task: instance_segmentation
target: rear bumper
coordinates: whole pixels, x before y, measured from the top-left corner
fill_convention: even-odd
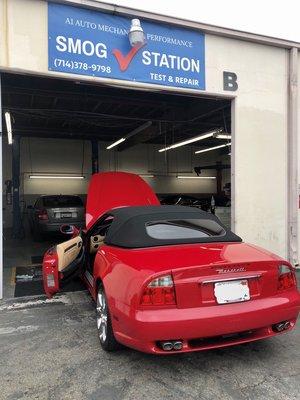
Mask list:
[[[63,221],[59,223],[41,223],[41,221],[38,225],[38,228],[41,233],[56,233],[60,232],[60,227],[65,224],[70,224],[82,229],[85,227],[85,223],[81,221],[69,221],[67,222]]]
[[[128,317],[130,311],[124,309],[122,313],[117,312],[119,323],[114,322],[114,329],[117,340],[126,345],[147,353],[170,354],[160,349],[156,342],[167,340],[183,340],[183,348],[180,352],[196,351],[232,345],[252,341],[277,335],[272,329],[272,325],[287,320],[291,322],[291,330],[295,324],[300,308],[300,296],[297,290],[291,290],[282,294],[263,299],[257,299],[252,301],[227,305],[221,305],[184,309],[138,310],[132,318]],[[223,338],[224,336],[234,333],[244,333],[240,336]],[[212,338],[204,341],[203,338]],[[172,354],[177,352],[172,350]]]

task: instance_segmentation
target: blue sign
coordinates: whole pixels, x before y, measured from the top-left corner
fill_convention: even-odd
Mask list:
[[[205,90],[205,54],[204,33],[172,26],[141,20],[141,25],[145,34],[146,43],[142,46],[131,47],[128,37],[128,32],[131,25],[131,19],[87,9],[52,3],[48,3],[48,49],[49,53],[48,68],[50,70],[76,74],[170,86]]]

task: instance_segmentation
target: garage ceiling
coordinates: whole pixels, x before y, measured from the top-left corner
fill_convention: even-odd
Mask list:
[[[2,74],[2,106],[4,111],[10,110],[13,120],[13,133],[23,136],[88,139],[96,138],[100,141],[112,142],[131,132],[148,121],[152,121],[152,126],[134,136],[116,149],[121,151],[138,143],[150,143],[169,144],[190,138],[212,129],[221,127],[229,133],[231,129],[230,122],[231,116],[230,101],[225,99],[201,97],[192,97],[137,90],[129,90],[58,79],[42,78],[22,75]],[[201,142],[201,146],[211,146],[220,143],[217,139],[211,138]]]

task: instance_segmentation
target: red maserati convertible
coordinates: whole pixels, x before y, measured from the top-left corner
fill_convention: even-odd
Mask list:
[[[294,269],[287,261],[256,246],[243,243],[242,239],[229,230],[213,215],[195,208],[179,206],[161,206],[154,192],[139,176],[121,172],[107,172],[93,175],[89,187],[86,214],[86,229],[80,232],[73,226],[63,226],[64,231],[71,234],[71,239],[48,250],[43,260],[43,279],[45,292],[50,297],[61,289],[67,281],[77,275],[81,276],[96,303],[96,319],[99,338],[103,349],[110,351],[117,349],[122,344],[144,352],[159,354],[181,353],[228,346],[270,337],[289,331],[295,326],[300,307],[300,296],[297,289]]]

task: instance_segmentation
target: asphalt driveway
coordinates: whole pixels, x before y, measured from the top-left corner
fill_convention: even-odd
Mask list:
[[[49,302],[43,297],[19,300],[15,299],[0,303],[0,374],[1,378],[0,399],[12,400],[23,399],[87,399],[94,400],[148,399],[209,399],[214,400],[245,399],[300,400],[300,325],[291,333],[271,339],[224,349],[182,355],[161,357],[144,354],[128,349],[112,354],[104,353],[99,345],[95,327],[94,306],[86,291],[58,296]]]

